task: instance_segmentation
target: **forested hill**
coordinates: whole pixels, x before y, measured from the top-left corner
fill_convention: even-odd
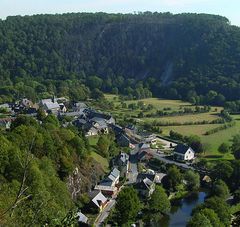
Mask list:
[[[161,97],[189,99],[194,102],[222,104],[225,100],[237,100],[240,96],[240,27],[231,26],[227,18],[204,14],[181,14],[175,15],[168,13],[152,13],[148,12],[136,14],[113,14],[97,13],[93,14],[85,13],[54,15],[42,15],[19,17],[9,17],[5,20],[0,21],[0,101],[9,101],[15,97],[24,96],[34,99],[53,93],[61,95],[67,95],[75,99],[83,99],[89,96],[91,91],[98,89],[107,92],[118,92],[138,98],[153,95]]]

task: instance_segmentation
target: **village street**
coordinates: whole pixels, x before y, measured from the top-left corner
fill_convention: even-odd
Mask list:
[[[129,172],[127,177],[128,181],[127,180],[126,184],[131,184],[135,183],[137,178],[138,172],[137,161],[138,163],[137,155],[138,151],[139,147],[138,149],[138,144],[133,148],[135,149],[130,152],[129,167]]]
[[[103,225],[103,223],[108,216],[111,210],[115,204],[116,202],[116,198],[112,198],[114,199],[111,199],[103,210],[99,215],[96,220],[94,226],[99,227]]]

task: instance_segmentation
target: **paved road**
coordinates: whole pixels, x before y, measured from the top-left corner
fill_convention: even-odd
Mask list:
[[[94,226],[99,227],[103,225],[103,223],[108,216],[113,206],[115,205],[116,201],[115,199],[111,199],[108,203],[107,205],[99,215],[95,222]]]
[[[158,153],[157,152],[156,150],[151,150],[150,152],[154,157],[155,158],[159,160],[169,164],[173,164],[181,168],[194,170],[194,168],[193,167],[188,165],[184,163],[180,163],[173,160],[170,160],[166,158],[166,155]]]
[[[128,178],[127,176],[128,182],[127,180],[126,184],[131,184],[135,183],[137,178],[138,173],[137,162],[138,164],[137,153],[139,148],[138,145],[136,145],[134,151],[133,149],[130,153],[129,166],[130,164],[129,169]]]

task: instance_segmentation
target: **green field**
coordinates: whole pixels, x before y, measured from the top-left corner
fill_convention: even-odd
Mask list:
[[[95,152],[92,151],[91,153],[91,157],[96,161],[101,164],[101,165],[105,172],[108,172],[109,166],[108,160],[105,158],[104,158],[100,155]]]
[[[198,135],[202,141],[208,148],[207,152],[205,153],[205,157],[212,160],[221,158],[226,159],[232,159],[233,157],[230,153],[223,155],[218,152],[219,145],[223,142],[227,142],[231,145],[231,138],[238,133],[240,133],[240,115],[236,115],[232,117],[236,120],[236,125],[233,127],[216,133],[211,135],[204,135],[206,131],[220,126],[222,124],[215,124],[193,125],[171,126],[162,126],[160,127],[163,131],[162,135],[168,136],[171,129],[172,130],[178,132],[186,136],[194,135]],[[192,114],[179,116],[173,116],[153,117],[149,118],[145,117],[139,119],[141,123],[142,122],[151,122],[155,120],[162,122],[177,123],[194,122],[206,120],[211,121],[219,118],[218,114],[222,109],[222,107],[212,107],[211,111],[207,113]],[[165,108],[171,108],[170,112],[171,111],[176,111],[180,110],[185,107],[192,108],[196,108],[187,102],[183,102],[179,100],[166,100],[154,98],[147,99],[137,100],[123,101],[128,104],[135,102],[143,101],[145,105],[152,104],[155,109],[151,111],[161,110]],[[115,109],[111,111],[114,116],[118,119],[124,116],[129,116],[137,119],[137,114],[142,110],[130,110],[126,108],[122,108],[120,105],[120,101],[118,95],[112,95],[106,94],[105,96],[107,100],[114,103]],[[143,113],[149,113],[152,111]]]
[[[176,123],[194,122],[208,120],[206,121],[210,121],[221,118],[215,113],[217,112],[210,112],[208,113],[191,114],[179,116],[166,116],[154,118],[144,118],[144,121],[150,122],[155,120],[163,122]]]

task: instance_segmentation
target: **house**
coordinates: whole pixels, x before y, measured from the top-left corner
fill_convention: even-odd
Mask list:
[[[174,159],[181,161],[189,161],[194,159],[195,158],[195,154],[194,150],[190,147],[186,145],[182,144],[178,144],[175,148],[174,151],[173,156],[174,154]]]
[[[127,172],[128,174],[129,168],[129,156],[128,154],[124,152],[120,152],[120,154],[115,157],[114,162],[114,166],[117,166],[120,171],[121,176],[126,176]]]
[[[146,177],[147,178],[145,178],[137,183],[136,182],[135,188],[141,196],[145,197],[149,197],[154,192],[155,188],[155,183]]]
[[[140,143],[139,145],[139,149],[142,150],[146,150],[150,149],[150,144],[146,143]]]
[[[62,103],[58,103],[58,99],[53,96],[53,98],[46,99],[42,99],[39,104],[47,113],[51,113],[56,114],[59,112],[66,112],[67,110],[64,104]]]
[[[120,134],[120,135],[116,137],[117,144],[122,147],[130,147],[130,140],[127,135],[123,134]]]
[[[33,107],[33,102],[32,101],[27,99],[28,98],[23,98],[20,103],[20,105],[21,105],[25,108],[29,108]]]
[[[143,151],[139,151],[138,154],[138,160],[141,162],[147,161],[151,159],[152,157],[153,159],[153,155],[148,152],[144,150]]]
[[[119,182],[120,175],[120,171],[116,168],[114,168],[109,174],[108,176],[101,181],[99,185],[110,186],[116,186]]]
[[[108,134],[109,132],[108,127],[106,121],[102,118],[95,117],[91,119],[90,118],[90,122],[94,128],[95,127],[99,132],[99,133],[104,134]]]
[[[39,104],[46,112],[50,113],[57,114],[60,109],[60,107],[56,99],[54,97],[51,99],[45,99],[41,100]]]
[[[156,174],[146,173],[139,173],[137,176],[137,177],[136,181],[139,182],[143,181],[146,177],[147,178],[153,182],[155,182],[156,178]]]
[[[81,111],[79,110],[83,109],[87,108],[87,105],[85,103],[81,102],[76,102],[78,103],[74,103],[73,107],[73,111],[76,112]]]
[[[85,136],[88,136],[86,137],[90,136],[94,136],[98,135],[98,130],[94,127],[93,126],[89,127],[86,131]]]
[[[101,212],[104,207],[106,206],[107,202],[107,198],[103,195],[101,191],[95,190],[91,192],[90,191],[89,195],[91,199],[90,206],[92,206],[97,209]]]
[[[124,133],[124,131],[122,127],[118,125],[111,124],[111,128],[113,131],[116,137],[117,137]]]
[[[85,216],[81,211],[77,213],[77,215],[79,226],[88,226],[87,222],[88,224],[88,218],[89,217]]]
[[[101,184],[101,181],[100,184],[96,185],[94,188],[94,190],[98,190],[102,192],[104,196],[109,197],[111,197],[117,194],[118,190],[118,188],[114,186],[104,185]]]

